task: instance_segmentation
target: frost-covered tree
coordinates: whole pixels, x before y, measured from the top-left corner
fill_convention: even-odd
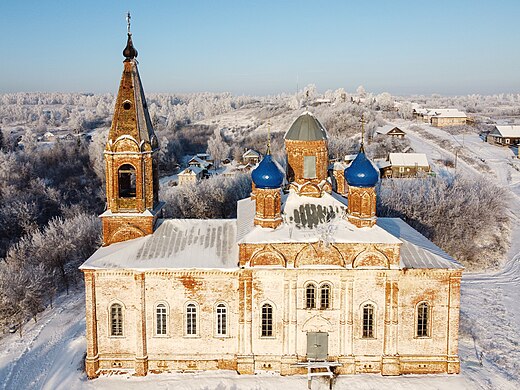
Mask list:
[[[219,168],[222,160],[229,157],[230,151],[230,147],[224,140],[220,129],[216,128],[212,137],[208,141],[207,153],[211,155],[214,161],[215,168]]]
[[[483,176],[466,176],[458,175],[419,179],[385,179],[380,183],[378,201],[378,215],[385,216],[400,217],[471,270],[481,270],[499,266],[510,244],[511,226],[511,218],[508,206],[509,197],[508,192]]]

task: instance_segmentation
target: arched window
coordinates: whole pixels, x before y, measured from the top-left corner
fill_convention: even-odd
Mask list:
[[[362,337],[365,338],[374,338],[374,306],[371,304],[365,304],[363,307],[363,333]]]
[[[262,306],[261,319],[261,336],[264,337],[272,337],[273,335],[273,307],[269,304],[265,304]]]
[[[216,310],[216,334],[219,336],[223,336],[227,335],[227,308],[225,304],[221,303],[217,305]]]
[[[186,310],[186,334],[189,335],[196,335],[197,333],[197,308],[195,304],[191,303],[187,305]]]
[[[417,337],[429,337],[429,310],[427,302],[421,302],[417,307],[417,324],[416,331]]]
[[[328,284],[322,284],[320,288],[320,309],[329,309],[330,305],[330,285]]]
[[[123,336],[123,308],[121,304],[116,303],[111,305],[110,310],[110,336]]]
[[[316,286],[312,283],[308,283],[305,289],[305,308],[308,309],[312,309],[316,308]]]
[[[119,194],[119,198],[132,198],[136,196],[136,176],[135,169],[132,165],[128,164],[124,164],[119,168],[118,172]]]
[[[167,333],[167,309],[166,305],[161,303],[156,306],[156,335],[166,335]]]

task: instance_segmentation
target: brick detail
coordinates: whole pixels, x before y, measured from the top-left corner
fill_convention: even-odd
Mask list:
[[[346,189],[346,185],[345,181],[344,170],[333,170],[332,173],[334,177],[336,186],[335,191],[336,192],[342,195],[345,193]]]
[[[371,187],[363,188],[365,187],[359,187],[349,186],[348,191],[348,221],[358,227],[372,227],[376,222],[376,195],[375,188]]]
[[[269,228],[275,228],[280,225],[282,221],[281,214],[281,189],[264,189],[256,188],[254,189],[256,204],[256,212],[254,220],[254,225]]]
[[[291,140],[285,139],[285,145],[287,156],[287,178],[289,182],[293,182],[300,186],[309,183],[316,185],[318,185],[328,178],[328,164],[329,166],[327,140],[307,141]],[[316,156],[316,178],[304,178],[304,156]],[[298,186],[294,188],[300,193]],[[320,193],[325,189],[320,187]],[[300,188],[301,189],[305,190],[305,186]]]
[[[126,215],[123,212],[116,215],[101,216],[103,231],[103,244],[104,246],[148,235],[153,233],[158,214],[152,215]]]

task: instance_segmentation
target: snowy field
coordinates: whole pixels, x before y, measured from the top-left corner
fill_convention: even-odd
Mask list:
[[[509,187],[513,194],[511,201],[514,214],[512,243],[507,262],[501,271],[494,273],[465,273],[462,282],[460,345],[461,375],[438,375],[386,377],[377,374],[367,375],[343,376],[335,379],[334,389],[451,389],[520,389],[520,211],[520,174],[517,160],[512,159],[513,152],[509,149],[485,144],[476,135],[454,136],[435,128],[435,136],[448,139],[454,143],[462,143],[466,153],[480,156],[492,172],[490,179]],[[282,377],[269,373],[259,373],[253,376],[239,375],[230,371],[151,375],[141,378],[125,373],[106,375],[94,380],[87,380],[82,368],[86,348],[83,291],[79,290],[57,299],[54,309],[49,309],[40,315],[37,323],[31,322],[25,326],[23,338],[16,334],[4,335],[0,340],[0,389],[165,389],[186,390],[199,389],[214,390],[268,389],[283,388],[287,390],[308,388],[306,376]],[[413,132],[409,132],[412,145],[417,152],[443,156],[447,153],[430,140],[426,140]],[[328,389],[328,383],[323,379],[314,379],[311,389]],[[473,167],[461,161],[457,168],[475,173],[479,172]]]

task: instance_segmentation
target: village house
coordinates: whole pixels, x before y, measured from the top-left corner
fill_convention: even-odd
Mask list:
[[[496,125],[492,131],[487,135],[487,142],[505,146],[512,145],[518,145],[520,142],[520,125]]]
[[[467,115],[463,112],[457,109],[434,109],[414,108],[413,113],[414,117],[421,120],[426,123],[430,123],[432,126],[437,127],[453,126],[466,125],[468,121]]]
[[[178,185],[182,186],[188,184],[193,184],[203,179],[204,177],[204,170],[196,166],[190,166],[178,173]]]
[[[248,164],[255,165],[259,163],[261,156],[261,155],[258,151],[251,149],[247,149],[242,156],[242,160],[244,164]]]
[[[387,161],[379,164],[380,171],[383,178],[399,178],[422,177],[426,176],[431,170],[426,155],[422,153],[389,153]]]
[[[213,160],[201,158],[205,156],[204,154],[198,154],[194,156],[188,161],[188,166],[191,167],[196,167],[206,171],[212,168],[213,166]]]
[[[399,218],[378,218],[376,214],[376,190],[379,174],[365,154],[363,146],[344,174],[348,187],[344,196],[334,191],[329,177],[328,141],[326,129],[313,114],[306,112],[297,117],[284,136],[288,171],[282,172],[268,151],[252,174],[253,186],[251,196],[238,202],[236,220],[161,219],[163,203],[159,200],[158,159],[159,146],[149,115],[136,61],[137,54],[129,31],[124,54],[124,68],[105,150],[107,210],[102,214],[103,245],[80,267],[84,275],[86,300],[86,373],[90,379],[112,370],[133,372],[137,376],[175,370],[235,370],[242,374],[253,374],[260,370],[276,371],[283,375],[302,374],[316,363],[335,368],[337,374],[378,373],[384,375],[450,373],[459,373],[458,341],[461,265]]]
[[[398,127],[394,125],[390,124],[378,128],[376,131],[376,134],[381,135],[392,136],[390,137],[400,138],[400,139],[405,137],[406,133]]]

